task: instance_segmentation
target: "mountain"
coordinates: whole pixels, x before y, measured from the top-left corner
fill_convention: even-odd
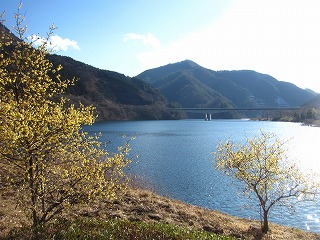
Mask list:
[[[9,36],[12,40],[17,41],[21,41],[18,37],[13,34],[5,25],[0,22],[0,38],[2,41],[6,41],[5,38],[6,40],[5,36]]]
[[[65,56],[53,55],[48,55],[48,59],[56,66],[60,64],[64,67],[60,72],[62,79],[67,79],[78,78],[74,86],[70,86],[67,90],[68,97],[74,103],[81,102],[87,104],[92,104],[96,106],[98,112],[99,120],[152,119],[173,119],[182,117],[176,114],[172,115],[168,109],[169,104],[167,100],[159,91],[154,89],[151,85],[137,78],[131,78],[119,73],[111,71],[99,69]]]
[[[268,75],[249,70],[233,71],[214,71],[203,67],[189,60],[171,64],[145,71],[136,77],[149,83],[154,87],[158,89],[167,97],[169,101],[176,101],[184,107],[232,107],[236,108],[265,107],[298,107],[313,98],[316,94],[310,91],[304,90],[291,83],[278,81],[278,80]]]
[[[302,108],[306,109],[311,108],[319,109],[320,111],[320,94],[317,95],[309,101],[306,103],[302,105]]]
[[[223,108],[268,107],[296,107],[312,99],[316,94],[310,91],[303,90],[290,83],[281,82],[268,75],[246,70],[240,71],[215,71],[204,68],[194,62],[188,60],[148,70],[140,74],[136,78],[131,78],[119,73],[96,68],[68,57],[53,55],[46,56],[55,65],[61,64],[63,68],[61,75],[62,79],[70,79],[74,77],[78,79],[75,84],[67,89],[67,93],[72,103],[82,102],[86,104],[92,104],[96,106],[100,120],[147,119],[172,119],[181,118],[181,113],[169,111],[169,108],[174,106],[191,107],[219,107]],[[0,23],[0,34],[11,35],[14,40],[20,41],[5,26]],[[225,117],[236,117],[226,113]]]
[[[209,86],[206,82],[199,79],[200,78],[199,74],[203,74],[203,79],[205,79],[207,73],[211,77],[210,73],[203,72],[198,74],[195,70],[202,68],[197,64],[189,60],[188,60],[174,64],[171,64],[154,69],[148,70],[138,75],[137,78],[140,78],[149,83],[154,87],[158,89],[167,97],[169,101],[177,102],[184,107],[235,107],[235,105],[224,96]]]
[[[159,91],[154,89],[151,85],[137,78],[131,78],[119,73],[100,69],[75,60],[69,57],[61,56],[53,54],[48,54],[47,57],[55,66],[62,65],[63,67],[60,73],[62,79],[72,79],[75,77],[77,80],[73,86],[68,87],[66,94],[70,100],[70,103],[79,104],[80,101],[86,105],[95,105],[98,116],[98,120],[153,119],[170,119],[181,118],[182,113],[174,113],[167,108],[172,107],[164,96]],[[9,53],[17,41],[22,41],[13,34],[13,33],[0,22],[0,35],[1,41],[8,41],[5,39],[12,39],[14,43],[6,48]]]

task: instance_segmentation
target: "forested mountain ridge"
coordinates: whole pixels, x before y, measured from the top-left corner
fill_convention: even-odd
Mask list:
[[[61,64],[63,68],[60,75],[65,79],[77,78],[75,84],[67,89],[68,96],[72,102],[80,101],[88,104],[92,104],[96,106],[100,120],[114,120],[137,119],[172,119],[180,116],[173,116],[168,109],[169,104],[167,100],[159,91],[154,89],[151,85],[137,78],[131,78],[119,73],[111,71],[99,69],[75,60],[69,57],[54,55],[48,55],[49,60],[56,65]]]
[[[278,81],[278,80],[268,75],[249,70],[229,71],[214,71],[203,67],[189,60],[186,60],[181,62],[170,64],[157,68],[147,70],[137,76],[139,78],[149,83],[160,90],[170,101],[176,101],[184,107],[237,107],[241,108],[260,107],[299,107],[313,98],[316,94],[310,91],[302,89],[291,83]],[[188,102],[185,97],[190,98]],[[188,92],[189,96],[183,93]]]
[[[132,78],[116,72],[96,68],[68,57],[53,54],[46,56],[55,65],[61,64],[63,68],[61,74],[61,79],[71,79],[75,76],[78,80],[67,89],[67,94],[72,103],[92,104],[96,106],[99,120],[150,119],[172,119],[181,118],[181,112],[173,112],[168,109],[173,106],[192,107],[245,108],[256,107],[297,107],[311,100],[316,94],[311,91],[301,89],[290,83],[281,82],[268,75],[247,70],[237,71],[215,71],[204,68],[194,62],[188,60],[144,71],[136,77]],[[12,34],[4,25],[0,24],[0,34]],[[236,117],[231,115],[225,117]]]
[[[180,118],[183,113],[174,113],[169,110],[170,105],[165,97],[159,91],[154,89],[151,85],[137,78],[131,78],[116,72],[106,70],[102,70],[81,62],[75,60],[69,57],[52,54],[48,54],[47,57],[55,66],[62,65],[63,67],[60,73],[62,79],[77,79],[73,86],[68,87],[66,94],[71,103],[78,104],[80,101],[86,105],[94,105],[98,116],[98,120],[155,119],[171,119]],[[4,39],[12,39],[15,41],[22,41],[11,32],[7,27],[0,23],[0,37],[4,36],[0,41],[7,41]],[[12,49],[8,46],[8,53]],[[9,35],[9,38],[4,37]]]
[[[314,108],[320,110],[320,94],[317,94],[316,96],[302,106],[304,108]]]

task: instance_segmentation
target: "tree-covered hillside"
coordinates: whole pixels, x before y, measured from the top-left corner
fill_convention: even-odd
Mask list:
[[[62,65],[63,67],[60,73],[62,80],[76,78],[75,84],[67,89],[67,93],[72,103],[77,103],[81,102],[87,105],[95,105],[99,120],[152,119],[172,119],[181,118],[181,113],[174,113],[167,109],[172,106],[159,91],[154,89],[150,84],[135,78],[131,78],[119,73],[96,68],[68,57],[48,53],[47,57],[55,66]],[[0,22],[0,36],[4,35],[8,35],[17,42],[22,41]],[[11,50],[7,49],[8,54]]]
[[[279,81],[271,76],[248,70],[234,71],[215,71],[201,67],[201,66],[189,60],[184,61],[148,70],[138,75],[137,77],[151,84],[162,92],[168,99],[176,101],[184,107],[223,107],[237,107],[241,108],[260,107],[298,107],[311,99],[316,95],[313,92],[301,89],[293,84]]]
[[[320,94],[317,95],[309,101],[302,106],[304,108],[314,108],[320,110]]]
[[[168,109],[169,103],[163,95],[149,84],[136,78],[131,78],[119,73],[100,69],[91,66],[75,60],[69,57],[65,57],[56,55],[49,55],[48,58],[56,65],[60,64],[64,67],[61,72],[62,78],[67,78],[76,77],[77,79],[74,86],[68,88],[67,91],[74,103],[80,101],[89,104],[93,104],[96,106],[100,120],[150,119],[174,119],[181,116],[172,114]]]

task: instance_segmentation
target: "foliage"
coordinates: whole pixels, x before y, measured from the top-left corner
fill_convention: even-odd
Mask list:
[[[194,230],[184,227],[179,227],[175,225],[160,223],[133,222],[126,220],[109,219],[105,220],[85,218],[79,218],[74,221],[63,219],[59,219],[56,221],[43,228],[39,228],[37,232],[30,232],[30,229],[20,229],[17,231],[13,231],[9,234],[8,239],[19,239],[22,235],[24,239],[111,239],[116,240],[129,239],[150,240],[148,239],[171,240],[175,239],[178,240],[190,239],[191,240],[195,239],[230,240],[235,238],[222,236],[207,232]]]
[[[181,116],[173,116],[168,109],[168,103],[165,97],[159,91],[154,89],[148,84],[136,78],[132,78],[119,73],[99,69],[77,61],[69,57],[52,54],[47,57],[55,66],[63,65],[63,69],[59,72],[63,78],[71,78],[75,76],[79,79],[74,85],[68,87],[66,93],[72,102],[76,103],[79,100],[95,105],[99,115],[97,120],[121,120],[128,119],[132,120],[145,119],[172,119],[181,118]]]
[[[260,212],[263,218],[262,231],[265,234],[268,230],[268,216],[270,209],[277,205],[290,207],[289,198],[297,198],[306,200],[314,197],[315,189],[311,181],[308,181],[307,177],[303,175],[296,165],[288,161],[284,147],[285,143],[279,140],[275,134],[265,132],[261,131],[261,136],[257,136],[252,139],[247,139],[246,143],[242,145],[229,141],[219,144],[215,153],[216,157],[216,168],[227,175],[239,180],[244,183],[244,187],[243,191],[248,197],[252,192],[259,202]]]
[[[19,199],[19,203],[30,217],[35,227],[49,221],[66,208],[81,202],[89,202],[99,198],[115,198],[117,189],[121,188],[121,179],[123,175],[123,168],[130,162],[127,156],[129,149],[129,144],[119,148],[119,153],[112,155],[102,149],[97,136],[92,137],[81,130],[82,125],[92,124],[95,120],[94,107],[80,104],[77,108],[65,98],[59,97],[74,80],[61,80],[59,73],[61,66],[54,67],[52,63],[46,59],[49,45],[48,41],[54,30],[54,25],[50,29],[47,38],[36,48],[25,38],[26,28],[21,26],[23,19],[19,13],[15,16],[17,23],[15,30],[20,39],[16,39],[12,34],[2,31],[0,45],[0,183],[1,189],[14,189]],[[51,80],[53,75],[55,80]]]
[[[320,118],[320,109],[312,108],[301,109],[300,113],[295,113],[294,116],[294,121],[297,122],[302,122],[307,125],[312,125],[314,121],[319,120]]]
[[[308,101],[315,96],[315,93],[299,88],[293,84],[279,81],[269,75],[263,74],[248,70],[234,71],[214,71],[200,66],[192,61],[184,61],[148,70],[136,76],[142,79],[149,83],[153,86],[160,89],[163,94],[171,101],[175,101],[184,107],[236,107],[241,108],[264,107],[298,107]]]
[[[277,121],[294,122],[299,122],[305,125],[314,126],[319,126],[320,114],[320,110],[318,106],[318,108],[312,107],[303,107],[297,111],[286,111],[281,114],[281,116],[279,116],[272,118],[273,121]]]

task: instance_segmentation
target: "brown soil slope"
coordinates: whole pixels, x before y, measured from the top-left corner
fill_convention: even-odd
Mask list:
[[[320,239],[320,235],[313,233],[302,231],[298,229],[272,224],[270,233],[262,237],[260,233],[260,222],[230,216],[217,211],[209,210],[191,205],[172,199],[160,196],[150,191],[133,188],[129,188],[123,196],[122,200],[118,200],[113,202],[104,202],[92,207],[80,208],[72,213],[73,216],[84,216],[104,218],[114,218],[127,219],[133,221],[160,221],[185,226],[192,228],[209,231],[244,239]],[[28,223],[20,210],[16,208],[13,199],[12,195],[0,196],[0,237],[7,233],[11,228],[21,226]]]

